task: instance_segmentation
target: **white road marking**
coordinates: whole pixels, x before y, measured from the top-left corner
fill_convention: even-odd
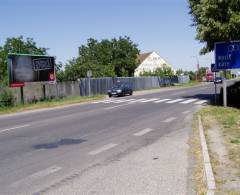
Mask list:
[[[111,143],[106,145],[105,145],[102,147],[96,150],[92,151],[87,154],[91,155],[96,155],[105,151],[113,148],[117,146],[118,144]]]
[[[159,103],[171,100],[172,99],[163,99],[159,100],[152,103]]]
[[[155,101],[159,99],[157,98],[151,98],[153,99],[148,99],[140,101],[141,102],[143,103],[148,102]]]
[[[187,110],[181,113],[186,114],[187,114],[191,112],[190,110]]]
[[[104,108],[105,110],[109,110],[120,107],[128,105],[133,103],[135,102],[128,102],[128,103],[115,106]]]
[[[111,100],[100,100],[102,101],[97,101],[93,102],[93,104],[102,103],[109,103],[113,101]]]
[[[143,99],[138,99],[133,102],[140,102],[146,100],[145,98],[141,98]]]
[[[144,129],[134,134],[134,136],[141,136],[146,134],[154,130],[150,128],[145,128],[147,129]]]
[[[119,100],[113,101],[113,103],[120,103],[127,102],[135,100],[136,99],[123,99]]]
[[[188,104],[192,102],[197,101],[197,99],[189,99],[187,100],[179,103],[182,104]]]
[[[12,184],[11,185],[11,186],[16,187],[19,185],[22,185],[22,183],[30,184],[32,182],[37,179],[45,177],[56,172],[61,170],[62,168],[63,167],[56,166],[53,166],[49,167],[43,170],[37,172],[29,176],[27,176],[27,177],[15,182]]]
[[[174,99],[176,100],[172,100],[165,103],[169,103],[168,104],[179,102],[185,100],[183,99]]]
[[[207,101],[209,100],[202,100],[197,102],[194,104],[199,105],[205,103],[209,102]]]
[[[171,117],[166,119],[162,122],[168,123],[173,121],[177,118],[173,117]]]
[[[0,129],[0,133],[1,133],[13,130],[22,128],[31,126],[29,124],[25,124],[27,125],[18,126],[5,129],[1,130]]]

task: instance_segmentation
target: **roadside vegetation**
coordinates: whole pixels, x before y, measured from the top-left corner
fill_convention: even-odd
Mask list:
[[[201,115],[208,146],[212,165],[216,182],[218,194],[226,194],[235,195],[240,194],[240,110],[233,108],[228,108],[209,106],[199,111],[196,115],[200,114]],[[198,142],[193,142],[192,145],[195,151],[194,155],[197,160],[195,164],[197,164],[195,171],[195,178],[197,182],[197,187],[199,194],[203,194],[205,186],[201,183],[203,178],[199,180],[199,176],[203,170],[199,169],[199,158],[201,161],[201,148]],[[197,120],[196,116],[193,124],[195,133],[194,139],[198,139],[199,135],[197,125]]]
[[[23,105],[19,104],[19,105],[12,106],[2,105],[0,103],[0,115],[3,114],[8,114],[18,112],[27,111],[32,110],[45,108],[49,108],[67,105],[74,104],[82,103],[91,101],[96,100],[103,99],[104,96],[102,95],[98,95],[96,96],[92,96],[90,97],[86,96],[68,97],[60,99],[51,99],[35,102],[37,103],[27,103]]]

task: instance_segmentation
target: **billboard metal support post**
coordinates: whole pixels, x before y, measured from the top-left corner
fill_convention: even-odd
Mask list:
[[[20,87],[21,100],[21,104],[25,105],[24,104],[24,97],[23,86]]]
[[[43,85],[43,95],[44,101],[46,98],[46,87],[47,86]]]

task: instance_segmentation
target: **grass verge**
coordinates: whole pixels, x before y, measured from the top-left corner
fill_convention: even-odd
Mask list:
[[[35,103],[27,103],[23,105],[19,105],[8,107],[0,107],[0,115],[3,114],[8,114],[12,113],[25,111],[38,109],[45,108],[56,107],[66,105],[81,103],[87,102],[95,100],[103,99],[104,97],[104,95],[98,95],[96,96],[92,96],[90,97],[86,96],[66,97],[68,98],[57,99],[47,100]]]
[[[195,114],[193,117],[193,121],[192,125],[193,133],[190,138],[189,140],[190,146],[190,151],[191,153],[194,157],[194,174],[196,190],[196,194],[201,195],[205,195],[207,191],[207,189],[204,180],[203,156],[202,155],[201,145],[199,133],[198,124],[198,114]]]
[[[234,161],[235,166],[240,169],[240,109],[218,107],[210,106],[203,109],[199,112],[203,119],[203,124],[205,128],[209,129],[209,128],[211,124],[210,120],[212,119],[216,120],[219,125],[222,129],[223,131],[223,135],[228,151],[230,160]]]
[[[240,189],[239,185],[240,181],[240,110],[233,108],[228,108],[209,106],[202,109],[195,115],[193,123],[194,137],[192,142],[191,147],[194,151],[194,156],[196,160],[195,174],[195,178],[197,189],[197,194],[204,194],[205,188],[203,181],[204,181],[202,164],[199,162],[202,161],[201,153],[201,148],[199,145],[199,133],[197,125],[197,115],[201,114],[205,134],[208,145],[209,153],[217,186],[216,194],[229,194],[233,195],[240,194]],[[219,135],[216,134],[218,131]],[[224,152],[226,149],[226,153]]]

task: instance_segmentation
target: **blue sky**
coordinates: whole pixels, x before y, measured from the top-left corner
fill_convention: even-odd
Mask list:
[[[51,55],[57,56],[57,61],[67,62],[67,60],[77,56],[79,46],[86,43],[87,39],[91,37],[99,40],[107,38],[109,39],[125,35],[130,37],[133,41],[139,45],[139,49],[143,52],[155,51],[176,69],[196,70],[197,56],[201,66],[208,66],[213,60],[213,53],[203,56],[199,56],[199,51],[203,45],[195,40],[195,28],[190,26],[192,22],[188,10],[187,0],[0,0],[0,45],[2,45],[7,37],[13,37],[21,35],[34,38],[38,46],[49,48],[51,49],[47,52]]]

